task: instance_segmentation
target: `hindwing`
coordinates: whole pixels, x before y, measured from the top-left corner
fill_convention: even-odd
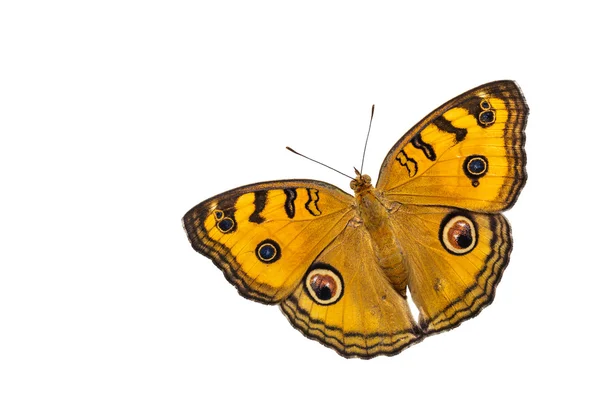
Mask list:
[[[308,269],[303,279],[289,298],[282,302],[281,307],[291,323],[308,337],[315,339],[332,348],[345,357],[354,357],[368,358],[383,354],[391,355],[422,339],[421,331],[416,324],[410,312],[407,300],[396,291],[379,265],[372,247],[370,236],[362,224],[351,223],[316,259]]]
[[[405,256],[404,266],[408,271],[408,285],[411,296],[419,311],[419,323],[425,334],[437,332],[455,327],[461,322],[478,314],[481,309],[493,301],[496,288],[507,265],[512,247],[511,231],[507,220],[500,214],[487,214],[471,212],[467,210],[441,207],[405,206],[391,216],[394,225],[401,240]]]

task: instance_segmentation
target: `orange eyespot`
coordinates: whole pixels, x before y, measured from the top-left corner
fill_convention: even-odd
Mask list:
[[[477,242],[477,233],[475,224],[471,219],[464,215],[449,214],[442,222],[440,229],[440,240],[445,249],[451,253],[457,255],[462,255],[472,251]]]
[[[305,288],[313,300],[319,304],[324,305],[328,305],[336,303],[343,296],[343,281],[339,272],[329,265],[324,263],[315,263],[311,268],[307,274],[305,280]]]

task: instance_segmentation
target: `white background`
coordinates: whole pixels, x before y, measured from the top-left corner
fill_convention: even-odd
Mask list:
[[[0,399],[56,399],[357,398],[593,398],[598,396],[598,295],[599,281],[597,200],[599,127],[598,34],[597,11],[585,2],[464,2],[103,1],[1,2],[0,22]],[[359,164],[372,103],[377,105],[364,171],[376,177],[383,157],[403,133],[435,107],[474,86],[497,79],[515,79],[532,108],[527,129],[528,182],[516,206],[506,214],[513,227],[514,251],[493,305],[457,329],[425,340],[395,357],[380,357],[369,361],[345,359],[293,329],[277,307],[268,307],[242,299],[211,261],[192,251],[179,221],[188,209],[210,196],[246,183],[283,178],[309,178],[327,181],[349,191],[348,179],[284,151],[286,144],[348,173]]]

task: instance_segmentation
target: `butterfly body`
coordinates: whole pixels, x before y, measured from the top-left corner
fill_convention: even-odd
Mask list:
[[[364,227],[369,236],[377,262],[393,284],[395,289],[405,297],[408,276],[406,268],[402,264],[404,252],[401,245],[401,241],[396,237],[397,232],[391,221],[391,214],[398,211],[400,205],[386,200],[382,192],[371,186],[371,176],[358,174],[356,178],[351,182],[350,186],[355,192],[357,215],[357,227]]]
[[[324,182],[309,180],[282,180],[249,185],[212,197],[193,208],[182,219],[193,248],[212,259],[242,296],[267,304],[278,304],[293,326],[309,337],[333,348],[343,356],[367,358],[383,354],[395,354],[431,334],[449,329],[474,316],[493,300],[496,287],[507,264],[512,246],[510,227],[500,212],[513,205],[525,182],[524,130],[528,109],[519,88],[512,81],[497,81],[475,88],[441,106],[414,127],[395,144],[384,161],[376,185],[372,185],[370,176],[359,174],[350,183],[354,196]],[[416,319],[409,309],[407,289],[419,312]]]

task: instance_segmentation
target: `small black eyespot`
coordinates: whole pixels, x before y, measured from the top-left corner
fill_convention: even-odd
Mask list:
[[[273,245],[269,244],[264,244],[259,250],[260,257],[265,260],[269,260],[273,258],[276,254],[276,250]]]
[[[469,179],[473,180],[474,186],[477,186],[476,182],[488,173],[488,161],[486,157],[482,155],[471,155],[466,158],[463,164],[463,170],[465,174]]]
[[[489,103],[485,100],[483,100],[480,104],[481,108],[485,110],[489,109],[491,107]]]
[[[490,110],[491,111],[485,111],[480,113],[479,118],[480,122],[485,125],[487,125],[492,124],[495,120],[495,114],[494,112]]]
[[[221,220],[223,218],[224,214],[222,211],[218,210],[217,209],[214,213],[215,217],[217,220]]]
[[[469,172],[476,175],[481,174],[486,168],[485,162],[481,159],[479,158],[477,159],[473,159],[468,165]]]
[[[270,239],[266,239],[257,245],[256,250],[256,256],[261,262],[269,264],[274,262],[278,260],[281,256],[281,250],[279,245],[274,241]]]
[[[221,220],[220,220],[217,225],[218,228],[221,232],[226,233],[232,230],[235,224],[233,220],[230,218],[225,218]]]

